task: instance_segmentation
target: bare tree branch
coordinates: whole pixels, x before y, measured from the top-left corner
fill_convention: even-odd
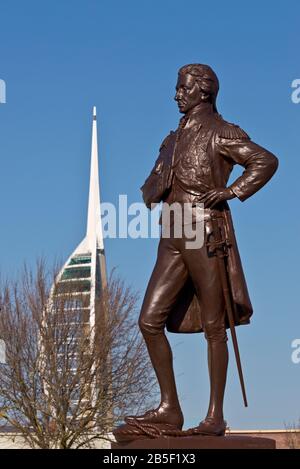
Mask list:
[[[1,286],[0,301],[0,338],[6,343],[6,365],[0,365],[0,419],[2,423],[11,425],[20,433],[31,447],[48,448],[68,448],[91,447],[96,439],[110,439],[112,428],[123,420],[125,414],[144,411],[151,403],[155,394],[155,381],[142,338],[138,332],[136,309],[138,297],[113,271],[110,277],[107,288],[102,292],[98,316],[94,330],[83,320],[84,310],[69,308],[75,301],[71,291],[50,296],[51,284],[55,287],[56,271],[46,272],[45,262],[38,262],[34,273],[25,267],[20,279]],[[77,303],[83,305],[86,299],[77,297]]]

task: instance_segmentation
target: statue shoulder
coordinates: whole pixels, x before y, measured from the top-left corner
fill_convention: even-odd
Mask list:
[[[175,138],[175,132],[171,130],[170,132],[165,138],[162,142],[160,146],[159,150],[162,150],[162,148],[167,146],[170,142],[171,140]]]
[[[241,128],[237,125],[229,122],[223,119],[221,115],[216,116],[217,121],[217,125],[216,136],[223,139],[234,140],[240,139],[245,140],[250,140],[250,138],[248,134]]]

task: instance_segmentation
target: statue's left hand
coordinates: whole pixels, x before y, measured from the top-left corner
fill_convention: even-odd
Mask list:
[[[233,199],[236,196],[230,188],[218,188],[209,191],[203,195],[203,196],[198,199],[198,202],[204,203],[204,207],[207,208],[212,208],[220,202]]]

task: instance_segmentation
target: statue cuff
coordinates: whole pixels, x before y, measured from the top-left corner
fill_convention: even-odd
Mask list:
[[[237,186],[232,185],[229,187],[228,188],[234,195],[236,197],[241,201],[247,200],[242,190]]]

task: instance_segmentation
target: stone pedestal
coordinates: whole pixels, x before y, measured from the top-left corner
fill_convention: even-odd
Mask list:
[[[150,439],[141,439],[135,440],[121,444],[119,443],[112,443],[111,449],[175,449],[173,450],[180,449],[276,449],[276,441],[268,438],[229,435],[224,437],[204,436],[171,437],[161,437]]]

